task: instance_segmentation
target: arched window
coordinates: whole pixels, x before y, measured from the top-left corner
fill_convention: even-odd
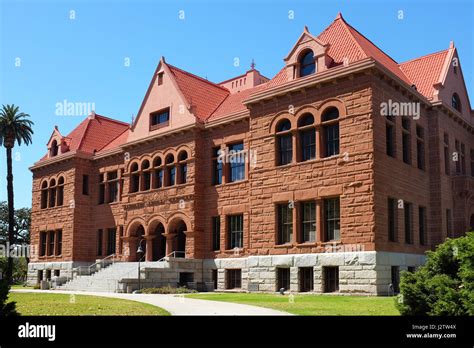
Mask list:
[[[155,189],[163,187],[163,174],[164,174],[162,165],[162,161],[161,157],[156,157],[153,162],[154,173],[153,184],[153,188]]]
[[[312,114],[303,114],[298,121],[298,133],[300,149],[300,160],[305,161],[310,160],[316,158],[316,130],[314,126],[314,118]]]
[[[130,192],[133,193],[138,192],[140,187],[140,177],[139,168],[137,163],[132,163],[130,171],[131,171],[130,186]]]
[[[141,167],[142,173],[142,190],[145,191],[150,190],[151,186],[151,178],[150,163],[148,160],[144,160]]]
[[[293,153],[292,146],[292,141],[291,124],[288,119],[282,119],[277,125],[276,130],[277,134],[276,139],[277,151],[277,165],[283,165],[288,164],[292,162],[292,157]]]
[[[51,143],[50,153],[50,157],[53,157],[58,155],[58,145],[56,140],[53,140],[52,145]]]
[[[321,120],[322,122],[322,131],[324,150],[324,157],[327,157],[339,154],[339,125],[338,121],[339,115],[339,110],[334,107],[330,107],[323,111]]]
[[[171,153],[166,156],[165,162],[166,166],[166,175],[167,177],[166,182],[166,186],[172,186],[176,184],[176,168],[174,162],[174,157]]]
[[[452,107],[458,111],[461,112],[461,102],[458,94],[456,93],[455,92],[452,96]]]
[[[55,178],[50,181],[49,188],[49,207],[55,207],[56,205],[56,196],[57,190]]]
[[[187,182],[187,163],[188,155],[186,151],[181,151],[178,156],[179,180],[179,184],[183,184]]]
[[[41,209],[44,209],[48,207],[48,185],[47,181],[44,181],[41,186]]]
[[[64,186],[65,182],[63,177],[60,177],[58,181],[57,194],[57,206],[62,206],[64,201]]]
[[[301,57],[299,61],[299,76],[302,77],[309,75],[314,73],[316,69],[316,66],[313,53],[311,50],[307,50]]]

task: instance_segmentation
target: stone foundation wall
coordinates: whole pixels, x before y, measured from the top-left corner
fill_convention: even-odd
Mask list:
[[[65,277],[69,278],[72,277],[72,269],[81,266],[88,266],[91,264],[86,262],[80,262],[66,261],[64,262],[37,262],[28,264],[27,283],[29,286],[33,286],[39,284],[38,271],[43,271],[43,280],[46,280],[46,275],[47,271],[51,271],[51,278],[55,277],[54,276],[54,271],[60,271],[60,277]]]

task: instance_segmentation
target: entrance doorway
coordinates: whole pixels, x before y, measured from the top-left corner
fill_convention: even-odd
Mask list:
[[[164,227],[161,223],[153,230],[152,235],[156,236],[152,239],[152,261],[158,261],[161,259],[166,256],[166,239],[163,235],[164,231]]]

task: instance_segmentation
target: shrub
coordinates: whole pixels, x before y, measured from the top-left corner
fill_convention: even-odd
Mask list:
[[[474,315],[474,232],[468,232],[466,236],[454,239],[448,239],[435,250],[427,252],[427,262],[414,273],[404,272],[401,277],[400,288],[401,296],[397,302],[397,307],[402,315]]]
[[[152,288],[146,288],[141,290],[141,293],[146,294],[180,294],[191,293],[195,293],[198,291],[184,287],[179,287],[175,288],[170,286],[164,286],[166,287]]]
[[[8,284],[6,280],[0,280],[0,317],[3,317],[14,316],[18,315],[15,308],[17,303],[13,302],[8,302],[7,304],[9,289],[10,291],[10,287]]]

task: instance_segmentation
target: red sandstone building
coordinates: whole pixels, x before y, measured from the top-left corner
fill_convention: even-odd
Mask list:
[[[317,37],[305,29],[284,60],[284,67],[270,80],[253,68],[243,75],[215,84],[160,60],[133,125],[92,113],[67,136],[55,128],[48,143],[48,153],[31,168],[33,173],[32,232],[31,241],[34,252],[29,268],[29,282],[69,275],[80,266],[87,266],[110,255],[123,262],[110,266],[110,278],[132,290],[136,285],[136,273],[131,276],[139,247],[144,250],[143,282],[151,286],[183,282],[212,284],[218,290],[273,291],[282,288],[293,291],[340,292],[387,294],[392,283],[396,290],[399,271],[414,268],[424,262],[423,253],[449,237],[460,236],[474,226],[474,114],[471,109],[456,48],[451,43],[448,49],[398,64],[339,16]]]

